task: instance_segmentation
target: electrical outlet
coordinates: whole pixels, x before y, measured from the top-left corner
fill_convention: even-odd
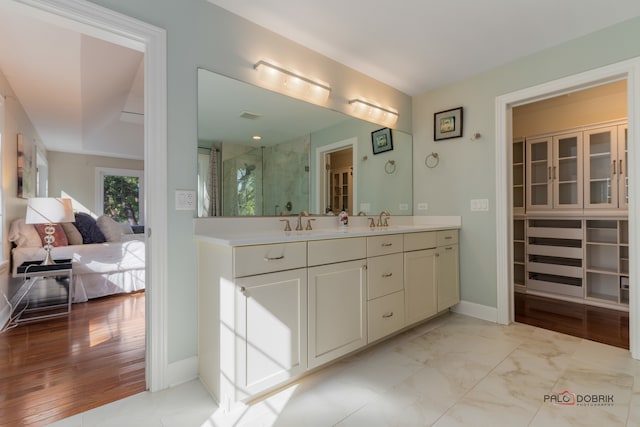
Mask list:
[[[190,211],[196,209],[196,192],[191,190],[176,190],[175,195],[175,210],[183,210]]]
[[[408,204],[404,203],[401,203],[399,206],[399,210],[402,211],[408,211],[409,209],[409,208]]]
[[[417,208],[419,210],[428,210],[428,204],[426,203],[418,203]]]

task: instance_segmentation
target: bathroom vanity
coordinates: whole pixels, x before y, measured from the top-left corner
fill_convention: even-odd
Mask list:
[[[389,337],[398,332],[434,316],[459,302],[458,243],[459,217],[392,217],[390,227],[369,227],[365,217],[352,218],[346,230],[336,227],[334,218],[315,217],[314,230],[284,232],[280,217],[268,218],[204,218],[195,220],[198,256],[199,310],[199,372],[201,381],[223,408],[229,409],[234,403],[247,400],[296,378],[313,369]]]

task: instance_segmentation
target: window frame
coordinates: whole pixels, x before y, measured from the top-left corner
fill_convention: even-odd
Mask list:
[[[139,201],[138,222],[140,225],[144,225],[144,170],[127,169],[100,167],[95,167],[96,181],[96,204],[95,202],[97,216],[104,215],[104,178],[107,176],[114,176],[137,177],[139,180]]]

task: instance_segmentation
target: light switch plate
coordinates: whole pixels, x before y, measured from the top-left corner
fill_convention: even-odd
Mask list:
[[[408,211],[409,209],[409,208],[408,204],[404,203],[401,203],[399,206],[399,210],[402,211]]]
[[[426,203],[418,203],[417,208],[419,210],[428,210],[428,204]]]
[[[472,199],[470,202],[470,210],[475,212],[480,211],[488,211],[489,209],[489,204],[488,199]]]
[[[191,190],[176,190],[175,195],[175,209],[178,210],[191,211],[196,209],[196,192]]]

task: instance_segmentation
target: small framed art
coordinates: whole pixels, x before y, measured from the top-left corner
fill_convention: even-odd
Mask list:
[[[390,128],[384,128],[372,132],[372,140],[373,154],[377,154],[388,151],[393,150],[392,134]]]
[[[453,138],[463,137],[463,110],[462,106],[457,108],[443,111],[434,114],[434,139],[435,141]]]

